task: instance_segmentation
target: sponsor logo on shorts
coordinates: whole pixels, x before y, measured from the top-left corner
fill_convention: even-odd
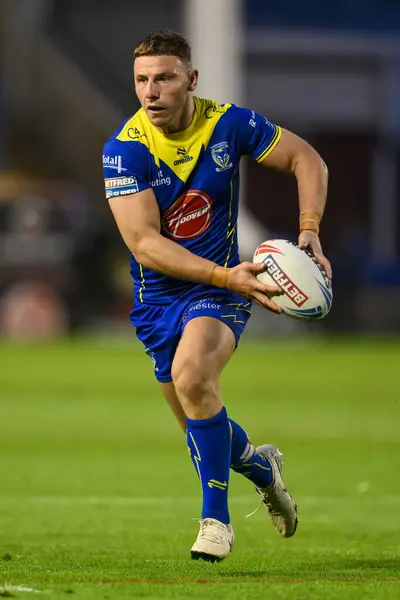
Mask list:
[[[122,166],[122,156],[118,155],[113,156],[103,155],[103,166],[112,169],[116,170],[119,173],[121,173],[128,170]]]
[[[106,198],[117,197],[117,196],[133,194],[139,191],[138,183],[136,178],[131,176],[132,177],[111,178],[105,179]]]
[[[194,311],[210,310],[221,311],[224,306],[220,303],[224,300],[221,298],[202,298],[204,299],[199,299],[196,303],[191,305],[185,312],[182,317],[182,322],[185,323],[190,313]]]
[[[211,197],[203,191],[195,190],[189,190],[180,196],[177,200],[164,214],[162,220],[162,225],[165,232],[174,239],[188,239],[195,238],[204,233],[210,225],[213,212],[213,205]]]
[[[211,301],[199,301],[199,302],[189,308],[188,313],[194,310],[200,310],[207,309],[220,310],[222,309],[222,305]]]
[[[262,261],[266,266],[266,270],[275,282],[281,287],[287,297],[288,296],[299,308],[308,300],[308,296],[302,291],[294,283],[279,266],[272,255],[270,254]]]

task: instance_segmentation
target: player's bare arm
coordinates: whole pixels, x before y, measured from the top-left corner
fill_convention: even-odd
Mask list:
[[[300,247],[310,249],[317,259],[324,267],[329,277],[332,277],[331,265],[323,253],[319,238],[319,225],[324,212],[327,194],[328,180],[328,171],[325,163],[316,151],[304,140],[288,130],[283,129],[281,139],[275,148],[262,163],[265,167],[270,167],[293,174],[297,180],[300,215],[300,232],[298,242]]]
[[[253,300],[268,309],[278,313],[282,312],[281,308],[269,297],[280,293],[280,288],[275,285],[266,285],[257,280],[255,275],[264,270],[264,265],[247,262],[242,263],[232,268],[221,267],[210,261],[194,254],[161,234],[160,212],[154,193],[150,188],[135,194],[110,198],[109,203],[123,240],[138,262],[148,268],[172,277],[215,286],[227,289]]]

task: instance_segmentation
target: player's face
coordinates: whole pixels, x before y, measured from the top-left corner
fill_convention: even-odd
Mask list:
[[[134,77],[136,94],[150,121],[157,127],[166,132],[178,131],[183,121],[190,96],[190,92],[194,91],[197,81],[197,72],[189,70],[188,66],[180,59],[174,56],[147,56],[136,58],[134,66]]]

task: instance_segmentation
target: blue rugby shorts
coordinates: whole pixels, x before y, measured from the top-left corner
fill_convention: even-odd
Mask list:
[[[152,305],[136,302],[130,317],[132,323],[135,327],[138,339],[144,344],[146,352],[152,360],[155,376],[159,382],[172,382],[171,369],[175,353],[186,324],[192,319],[203,316],[213,317],[225,323],[234,333],[237,345],[251,313],[251,302],[245,298],[229,291],[202,285],[196,285],[167,305]]]

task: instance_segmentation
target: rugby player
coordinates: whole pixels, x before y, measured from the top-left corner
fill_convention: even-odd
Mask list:
[[[237,232],[240,157],[247,154],[266,167],[282,170],[295,175],[298,186],[300,221],[299,245],[312,251],[330,275],[330,266],[323,254],[318,235],[327,195],[327,168],[317,152],[302,139],[249,109],[195,97],[198,71],[192,67],[190,45],[181,35],[167,29],[150,33],[134,50],[134,82],[141,109],[123,123],[105,145],[103,155],[106,195],[121,235],[131,253],[130,263],[134,286],[134,307],[131,313],[131,321],[153,364],[155,374],[164,395],[186,435],[190,454],[202,487],[203,505],[198,536],[191,550],[192,557],[219,562],[230,553],[234,539],[228,508],[229,468],[246,476],[253,484],[280,535],[288,538],[296,532],[297,507],[282,481],[282,455],[275,446],[267,444],[255,448],[240,425],[228,417],[219,389],[219,377],[235,349],[249,317],[253,300],[276,314],[282,311],[272,298],[282,292],[277,285],[263,285],[256,276],[264,266],[239,260]]]

